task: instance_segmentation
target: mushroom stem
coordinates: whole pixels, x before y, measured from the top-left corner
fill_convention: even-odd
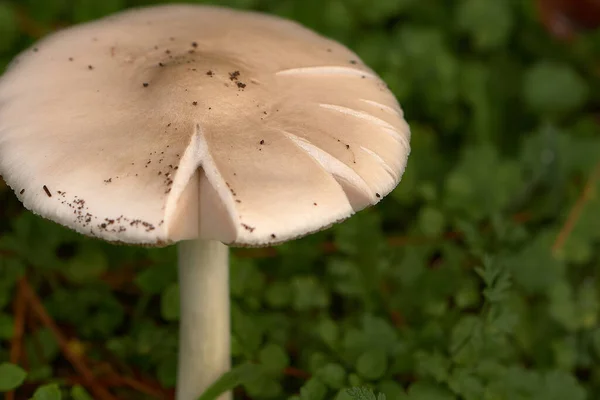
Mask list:
[[[180,314],[179,353],[176,396],[176,400],[195,400],[224,373],[230,369],[230,315],[228,247],[217,241],[197,239],[178,243],[179,260]],[[221,396],[218,400],[231,400],[231,392]]]

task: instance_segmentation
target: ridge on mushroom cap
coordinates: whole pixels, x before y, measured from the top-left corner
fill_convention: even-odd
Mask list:
[[[132,10],[54,33],[17,57],[0,81],[0,172],[28,209],[80,232],[107,240],[136,244],[159,245],[200,236],[230,244],[257,246],[285,241],[326,227],[381,199],[397,185],[403,173],[409,152],[410,132],[397,101],[380,78],[350,50],[291,21],[267,15],[211,6],[169,5]]]

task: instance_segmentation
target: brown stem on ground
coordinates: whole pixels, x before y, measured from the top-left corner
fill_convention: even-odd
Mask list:
[[[16,11],[17,20],[20,30],[30,37],[36,39],[40,38],[49,32],[50,30],[49,28],[44,26],[30,17],[25,10],[20,7],[14,7],[15,13]]]
[[[17,292],[14,304],[14,314],[15,318],[14,322],[13,335],[11,342],[10,357],[10,362],[13,364],[20,364],[22,357],[22,347],[25,328],[25,322],[27,311],[27,305],[23,283],[25,278],[21,278],[17,285]],[[14,400],[16,394],[12,391],[7,393],[6,394],[6,400]]]
[[[84,360],[77,354],[70,349],[69,342],[62,333],[53,319],[47,312],[39,297],[37,295],[26,279],[23,279],[24,294],[33,312],[44,325],[51,331],[57,342],[62,352],[65,357],[82,377],[84,386],[88,389],[95,399],[102,400],[117,400],[110,392],[100,385]]]
[[[286,367],[283,372],[285,376],[290,376],[302,379],[309,379],[311,376],[311,374],[307,372],[294,367]]]
[[[574,204],[569,213],[552,247],[552,252],[556,255],[563,247],[566,241],[572,232],[578,220],[579,220],[584,207],[591,198],[600,175],[600,162],[598,162],[589,177],[580,195]]]

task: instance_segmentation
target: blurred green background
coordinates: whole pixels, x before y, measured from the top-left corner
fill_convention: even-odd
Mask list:
[[[579,400],[600,398],[600,255],[599,138],[598,129],[600,33],[586,32],[567,42],[554,39],[540,22],[533,0],[215,0],[210,3],[265,11],[292,18],[349,46],[383,77],[400,100],[412,129],[412,152],[403,182],[382,203],[331,229],[273,249],[234,249],[231,271],[234,364],[252,361],[262,366],[258,377],[235,389],[238,399],[353,400],[387,399],[392,400]],[[172,398],[175,379],[178,303],[174,248],[152,250],[115,246],[80,236],[26,212],[0,178],[0,392],[21,385],[8,399],[66,399],[89,400],[90,384],[73,364],[82,363],[96,385],[105,386],[118,399]],[[53,30],[155,0],[0,0],[0,72],[16,53]],[[374,391],[347,391],[352,387],[368,387]]]

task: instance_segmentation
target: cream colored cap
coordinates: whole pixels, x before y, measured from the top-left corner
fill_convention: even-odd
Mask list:
[[[378,201],[398,184],[408,159],[410,132],[396,99],[381,80],[348,49],[293,22],[268,15],[207,6],[169,5],[131,10],[53,34],[18,56],[0,81],[0,172],[28,209],[82,233],[108,240],[135,244],[160,245],[200,237],[235,245],[259,246],[285,241],[329,226]]]

